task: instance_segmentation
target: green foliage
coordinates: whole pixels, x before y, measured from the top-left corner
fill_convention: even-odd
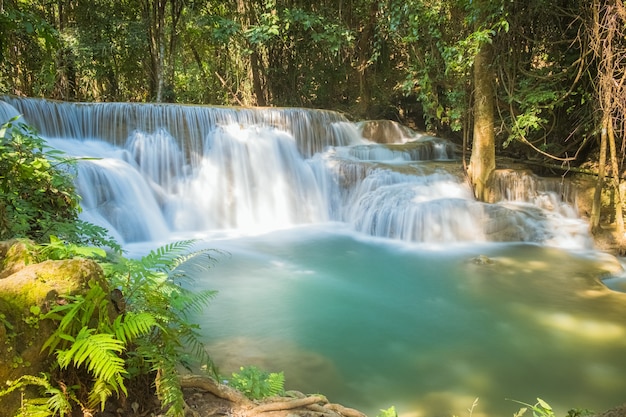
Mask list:
[[[35,386],[40,388],[42,397],[33,399],[25,399],[22,404],[16,417],[37,417],[60,416],[71,415],[72,409],[72,404],[80,404],[74,393],[77,387],[70,387],[64,386],[63,389],[51,386],[49,375],[45,374],[39,376],[25,375],[14,381],[7,381],[8,388],[4,390],[0,390],[0,398],[16,390],[24,388],[28,386]]]
[[[0,126],[0,192],[2,196],[0,203],[0,239],[19,237],[30,238],[36,241],[45,241],[52,234],[57,234],[67,225],[76,220],[79,212],[79,199],[74,189],[72,173],[72,161],[64,157],[62,153],[47,146],[42,138],[30,127],[21,123],[16,123],[17,117]]]
[[[567,417],[586,417],[591,416],[596,414],[591,410],[585,409],[576,408],[568,410]]]
[[[214,295],[213,291],[194,292],[182,286],[193,268],[206,269],[206,262],[201,265],[199,257],[210,251],[189,252],[192,240],[170,244],[152,251],[141,259],[128,259],[121,256],[113,262],[103,264],[109,285],[114,290],[109,292],[93,281],[86,294],[66,297],[68,302],[54,307],[45,317],[58,323],[55,331],[45,343],[43,349],[55,354],[61,372],[82,368],[94,380],[87,388],[87,406],[104,408],[106,401],[113,395],[128,394],[127,380],[144,375],[154,376],[157,394],[168,416],[182,416],[184,403],[177,370],[178,365],[187,365],[189,355],[213,367],[197,332],[198,326],[189,320],[189,313],[202,309]],[[78,248],[71,245],[64,249],[61,241],[54,240],[41,252],[58,258],[94,253],[94,248]],[[208,264],[214,260],[209,255]],[[95,249],[95,255],[103,255]]]
[[[34,253],[35,257],[38,261],[49,260],[56,260],[69,259],[77,257],[81,257],[93,259],[105,259],[107,255],[106,251],[100,247],[90,246],[84,246],[76,244],[64,242],[55,236],[51,234],[49,243],[44,243],[31,247],[31,252]]]
[[[284,394],[284,373],[270,373],[254,366],[240,367],[240,373],[233,373],[229,384],[234,388],[238,390],[251,399],[256,400],[267,398],[273,396]]]
[[[513,401],[518,403],[524,405],[518,412],[514,414],[514,417],[520,417],[524,415],[529,409],[533,412],[533,417],[555,417],[554,412],[549,404],[540,398],[537,398],[537,402],[534,404],[530,404],[515,400]]]
[[[108,295],[100,285],[92,282],[91,287],[85,295],[68,296],[68,303],[56,306],[45,317],[58,321],[57,329],[44,344],[42,349],[48,349],[50,353],[55,353],[61,371],[68,369],[70,365],[76,368],[84,367],[94,380],[88,394],[90,407],[99,404],[103,410],[106,400],[114,393],[127,393],[124,380],[127,375],[123,353],[127,347],[126,340],[120,340],[116,335],[123,332],[122,325],[117,320],[112,322],[110,311]],[[149,323],[142,327],[143,332],[150,331]]]
[[[378,412],[377,417],[398,417],[397,410],[396,412],[395,406],[392,406],[387,409],[381,409],[379,413]]]
[[[67,157],[63,152],[49,147],[33,128],[23,123],[17,123],[17,117],[0,126],[0,240],[15,238],[28,238],[40,243],[50,240],[49,251],[61,250],[61,240],[78,244],[72,250],[77,250],[80,245],[88,244],[109,247],[116,251],[121,251],[119,244],[112,239],[104,228],[79,220],[80,198],[76,192],[73,180],[76,160]]]
[[[190,322],[190,314],[204,308],[215,295],[215,291],[193,291],[184,286],[189,283],[189,273],[198,269],[205,271],[214,260],[208,250],[189,252],[194,241],[183,241],[169,244],[152,251],[140,259],[118,258],[116,262],[104,265],[110,284],[121,291],[124,297],[126,315],[131,313],[151,317],[154,321],[151,331],[134,340],[135,350],[128,354],[127,365],[130,377],[153,372],[158,395],[163,405],[169,407],[167,415],[180,415],[183,405],[182,393],[176,369],[178,365],[188,365],[188,355],[209,366],[214,373],[213,365],[200,339],[198,324]]]
[[[121,355],[125,349],[125,343],[115,338],[115,335],[107,333],[95,333],[97,329],[83,327],[75,337],[68,335],[62,335],[69,343],[69,348],[56,351],[58,363],[62,370],[68,368],[71,363],[77,368],[84,364],[89,372],[95,379],[94,386],[90,395],[90,405],[100,403],[103,409],[106,401],[111,394],[111,389],[117,393],[121,391],[127,394],[123,379],[127,373],[125,369],[125,362]]]

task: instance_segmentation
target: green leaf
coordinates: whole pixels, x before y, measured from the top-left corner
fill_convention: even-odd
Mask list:
[[[540,406],[546,410],[552,411],[552,407],[550,405],[540,398],[537,398],[537,401],[539,405]]]

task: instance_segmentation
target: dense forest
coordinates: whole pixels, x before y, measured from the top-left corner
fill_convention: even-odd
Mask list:
[[[621,0],[530,0],[525,2],[506,0],[324,0],[313,2],[298,0],[67,0],[0,0],[0,93],[75,101],[103,101],[168,102],[247,106],[295,106],[340,110],[355,118],[390,119],[457,140],[468,153],[468,170],[478,198],[489,200],[488,185],[497,155],[569,169],[590,161],[589,167],[599,176],[598,187],[618,188],[625,151],[624,132],[626,60],[626,9]],[[599,202],[592,216],[592,226],[599,226]],[[617,220],[621,220],[621,198],[616,199]]]

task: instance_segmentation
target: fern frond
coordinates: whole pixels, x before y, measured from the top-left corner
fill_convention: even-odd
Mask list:
[[[102,307],[106,297],[105,291],[98,284],[94,284],[84,296],[69,296],[65,298],[69,301],[67,304],[54,307],[50,312],[46,314],[45,318],[56,319],[61,318],[56,330],[46,341],[40,350],[48,349],[51,354],[63,340],[73,341],[62,336],[77,334],[80,328],[87,326],[89,322],[93,317],[96,307]]]
[[[167,409],[166,416],[171,417],[182,417],[184,414],[184,398],[180,382],[180,378],[176,369],[176,363],[172,359],[177,356],[165,353],[159,362],[155,363],[154,369],[157,371],[155,382],[157,395],[163,406]]]
[[[196,292],[189,292],[186,304],[181,310],[182,312],[186,314],[190,312],[201,312],[207,307],[211,300],[219,293],[215,290],[203,290]]]
[[[280,395],[284,393],[284,383],[285,381],[284,374],[282,371],[278,373],[270,373],[267,379],[268,387],[268,396],[275,396]]]
[[[146,313],[137,313],[130,312],[119,316],[114,321],[112,330],[118,340],[122,341],[125,345],[140,336],[148,334],[157,323],[156,319],[152,314]]]
[[[210,290],[204,290],[196,292],[180,287],[172,288],[172,292],[169,296],[170,302],[170,306],[185,316],[192,312],[202,312],[209,303],[216,295],[218,291]]]
[[[4,390],[0,390],[0,397],[4,396],[12,392],[25,386],[31,385],[35,385],[40,386],[47,389],[52,388],[50,384],[44,374],[42,374],[42,377],[39,377],[31,375],[24,375],[14,381],[7,381],[8,388]]]
[[[189,253],[181,255],[175,258],[172,263],[171,267],[172,271],[178,270],[184,264],[193,259],[199,258],[203,255],[206,255],[206,259],[198,259],[198,261],[193,263],[189,266],[194,269],[200,271],[207,271],[218,260],[210,254],[217,253],[221,254],[223,252],[213,249],[203,249]],[[187,272],[183,272],[181,275],[186,275]]]
[[[61,368],[65,369],[72,363],[78,368],[84,363],[88,370],[96,379],[101,380],[108,384],[118,393],[120,389],[126,394],[126,390],[123,380],[123,376],[128,374],[125,368],[125,361],[120,356],[125,347],[124,343],[110,334],[104,333],[98,333],[94,334],[94,329],[83,327],[72,344],[69,349],[57,351],[57,360]]]
[[[104,411],[105,406],[106,402],[113,394],[112,387],[104,381],[100,379],[97,379],[90,393],[89,392],[88,404],[90,407],[94,407],[100,404],[101,411]]]
[[[51,385],[46,374],[41,374],[41,376],[25,375],[21,376],[18,380],[10,382],[9,387],[5,390],[0,391],[0,397],[1,397],[17,389],[21,389],[26,386],[32,385],[41,387],[49,398],[43,398],[29,399],[25,400],[24,406],[19,415],[31,417],[38,416],[42,417],[47,416],[59,415],[61,417],[71,413],[72,407],[70,400],[78,402],[74,394],[71,390],[62,390]]]
[[[147,269],[153,269],[164,272],[171,270],[172,265],[172,261],[182,254],[190,249],[196,241],[194,240],[184,240],[171,243],[160,247],[150,252],[149,254],[142,257],[141,262],[142,266]]]

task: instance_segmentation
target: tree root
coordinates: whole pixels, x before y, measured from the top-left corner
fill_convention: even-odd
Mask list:
[[[260,404],[255,403],[236,390],[226,385],[220,384],[210,378],[194,375],[181,376],[181,387],[200,389],[210,393],[222,399],[229,401],[241,411],[236,414],[246,417],[271,417],[281,415],[312,415],[312,411],[318,417],[367,417],[358,410],[345,407],[338,404],[332,404],[322,395],[307,396],[298,392],[294,392],[296,398],[279,397],[271,398]]]
[[[345,407],[339,404],[334,404],[330,403],[323,406],[337,413],[342,416],[347,417],[367,417],[365,414],[357,410],[351,408]]]
[[[254,403],[238,391],[226,385],[220,384],[210,378],[194,375],[186,375],[181,377],[181,388],[195,388],[204,390],[218,397],[242,406],[253,407]]]
[[[291,399],[286,399],[282,398],[278,401],[267,402],[255,407],[250,410],[252,413],[257,414],[265,412],[278,411],[293,410],[293,409],[306,407],[318,403],[326,403],[327,401],[324,396],[315,395],[310,397]]]

